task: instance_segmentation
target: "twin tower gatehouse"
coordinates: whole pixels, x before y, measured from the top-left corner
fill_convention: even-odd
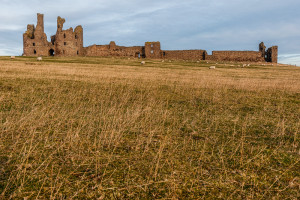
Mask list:
[[[83,49],[83,30],[81,26],[77,26],[73,32],[73,27],[66,30],[63,30],[63,26],[65,19],[58,17],[57,20],[57,31],[55,35],[51,36],[51,40],[50,43],[47,39],[47,35],[44,32],[44,14],[37,14],[37,26],[31,25],[32,24],[27,25],[27,31],[23,35],[23,44],[24,56],[84,56]]]

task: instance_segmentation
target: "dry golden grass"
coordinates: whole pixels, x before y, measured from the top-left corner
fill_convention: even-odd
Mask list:
[[[183,61],[162,62],[158,60],[147,60],[144,66],[136,59],[98,58],[45,58],[41,63],[32,58],[19,57],[13,60],[6,57],[0,57],[0,199],[110,199],[300,199],[300,150],[299,146],[300,108],[300,68],[288,66],[277,66],[253,64],[246,68],[238,68],[239,63],[214,63]],[[207,68],[213,64],[218,68],[212,71]]]

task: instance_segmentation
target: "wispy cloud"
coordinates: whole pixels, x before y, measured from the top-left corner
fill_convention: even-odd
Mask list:
[[[4,56],[15,55],[20,55],[23,53],[17,54],[15,53],[17,52],[21,52],[22,50],[22,48],[20,47],[9,46],[2,44],[0,44],[0,55]]]
[[[19,25],[7,24],[9,25],[3,24],[1,25],[0,26],[0,31],[23,31],[24,29],[24,27]]]
[[[300,67],[300,54],[282,54],[284,55],[280,55],[278,59],[280,63],[289,64],[291,64],[296,65]]]

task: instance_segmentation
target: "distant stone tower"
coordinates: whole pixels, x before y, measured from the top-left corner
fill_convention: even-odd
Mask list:
[[[81,26],[77,26],[73,32],[73,28],[70,28],[66,30],[63,30],[63,24],[65,23],[65,19],[58,16],[57,21],[57,30],[56,35],[51,37],[52,43],[53,43],[55,47],[54,51],[56,56],[82,56],[83,54],[83,29]]]
[[[266,53],[266,62],[278,63],[278,46],[273,46],[269,48],[268,49]]]
[[[261,42],[259,45],[259,50],[261,53],[263,58],[265,58],[266,50],[266,45],[265,47],[264,42]]]
[[[159,59],[161,58],[161,49],[160,42],[146,42],[145,45],[145,54],[146,58]]]

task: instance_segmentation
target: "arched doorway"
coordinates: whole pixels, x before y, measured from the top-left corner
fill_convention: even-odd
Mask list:
[[[49,56],[54,56],[55,53],[53,49],[50,49],[49,52]]]
[[[140,52],[136,52],[135,57],[140,58],[141,56]]]

